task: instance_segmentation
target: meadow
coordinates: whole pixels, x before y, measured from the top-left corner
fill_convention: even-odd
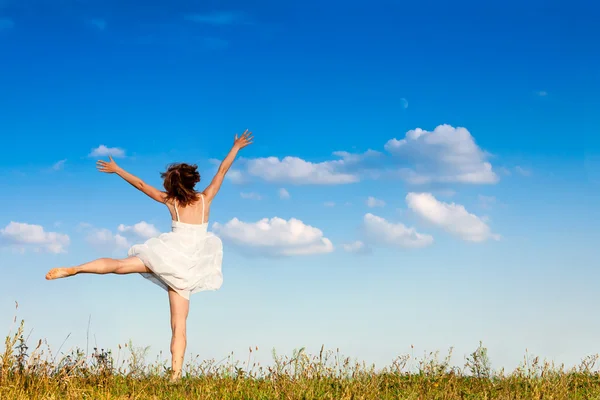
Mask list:
[[[131,343],[121,346],[115,352],[96,348],[88,354],[79,348],[55,355],[44,340],[29,345],[24,322],[16,325],[17,319],[6,337],[4,350],[0,358],[0,400],[37,399],[295,399],[516,399],[600,399],[600,375],[598,355],[585,357],[579,366],[569,369],[526,356],[520,366],[510,373],[493,370],[485,348],[480,344],[466,359],[463,367],[450,366],[451,351],[441,359],[439,353],[432,353],[420,359],[408,355],[400,356],[390,365],[382,369],[342,356],[339,351],[326,351],[323,347],[318,355],[308,355],[302,348],[285,357],[273,352],[273,363],[266,367],[253,361],[253,352],[257,350],[250,347],[247,362],[235,361],[232,354],[220,361],[191,358],[185,368],[184,377],[178,383],[169,383],[168,359],[145,362],[148,348],[136,347]]]

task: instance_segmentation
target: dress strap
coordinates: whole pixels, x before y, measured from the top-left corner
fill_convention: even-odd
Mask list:
[[[180,219],[177,207],[176,201],[174,201],[174,208],[176,213],[177,221],[180,222]]]
[[[201,193],[200,196],[202,200],[202,224],[204,224],[204,220],[205,204],[204,197]]]

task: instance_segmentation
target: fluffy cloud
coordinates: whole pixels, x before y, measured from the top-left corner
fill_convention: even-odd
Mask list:
[[[214,223],[212,229],[223,240],[241,248],[244,252],[271,256],[286,256],[315,254],[332,252],[334,248],[330,240],[324,237],[322,230],[305,224],[301,221],[293,218],[288,220],[275,217],[270,219],[266,218],[253,223],[247,223],[235,218],[224,224]]]
[[[156,227],[152,224],[150,224],[144,221],[138,223],[131,226],[127,226],[121,223],[117,228],[118,232],[125,233],[123,234],[131,233],[138,237],[142,239],[147,239],[158,236],[160,233]]]
[[[382,155],[378,151],[369,150],[360,154],[353,154],[343,151],[337,151],[332,154],[339,159],[321,162],[312,162],[296,157],[289,156],[281,159],[274,157],[247,159],[240,159],[239,164],[241,169],[230,171],[230,180],[235,183],[247,182],[252,178],[257,178],[272,183],[284,183],[298,185],[335,185],[355,183],[360,180],[359,175],[369,175],[373,178],[379,174],[376,166]]]
[[[92,150],[88,157],[106,157],[110,155],[115,158],[121,158],[125,157],[125,150],[116,147],[110,148],[104,145],[100,145],[100,146]]]
[[[243,199],[257,200],[261,200],[262,198],[263,197],[259,194],[254,192],[241,192],[240,195]]]
[[[411,228],[407,227],[401,223],[392,223],[378,216],[368,213],[364,217],[363,221],[364,231],[366,237],[370,243],[403,248],[420,248],[428,246],[432,244],[434,240],[432,236],[425,234],[418,233],[415,228]]]
[[[370,208],[380,207],[384,207],[386,203],[385,202],[385,201],[378,199],[372,196],[369,196],[366,202],[367,206]]]
[[[481,150],[468,130],[461,127],[455,128],[449,125],[440,125],[432,131],[427,131],[419,128],[408,131],[403,139],[391,139],[385,145],[385,149],[394,156],[397,161],[407,165],[399,167],[399,175],[411,183],[420,184],[434,182],[450,182],[480,184],[489,184],[498,182],[498,177],[487,160],[487,154]]]
[[[86,239],[88,243],[95,247],[111,250],[121,250],[128,249],[134,243],[143,241],[161,234],[155,226],[144,221],[130,226],[122,224],[118,225],[116,233],[106,228],[97,228],[89,224],[85,223],[79,225],[86,233]]]
[[[110,230],[102,228],[93,228],[88,231],[86,238],[87,242],[96,247],[104,249],[107,248],[113,250],[121,250],[129,248],[130,244],[128,240],[123,236],[119,234],[114,234]]]
[[[345,160],[338,160],[315,163],[309,162],[297,157],[288,156],[282,159],[275,157],[259,158],[246,160],[246,173],[251,176],[260,178],[268,182],[275,183],[284,183],[300,185],[305,184],[321,184],[325,185],[354,183],[360,179],[356,175],[339,171]]]
[[[289,192],[284,188],[280,188],[278,192],[280,199],[288,199],[291,197]]]
[[[226,179],[230,180],[231,182],[235,184],[239,184],[244,183],[244,176],[242,172],[242,171],[234,169],[230,169],[226,175]]]
[[[349,243],[342,244],[342,247],[346,252],[358,254],[365,254],[370,252],[370,250],[367,245],[363,242],[358,240],[353,242]]]
[[[52,253],[65,253],[70,241],[69,235],[52,232],[46,232],[42,226],[31,224],[15,222],[10,222],[6,227],[0,230],[0,238],[3,244],[15,247],[24,250],[28,248],[37,251],[46,251]]]
[[[488,159],[489,155],[478,146],[473,137],[466,128],[447,125],[440,125],[430,132],[419,128],[408,131],[402,139],[391,138],[384,146],[388,155],[374,150],[369,150],[363,153],[351,153],[344,151],[337,151],[332,154],[338,158],[320,162],[313,162],[290,156],[282,158],[272,157],[248,159],[240,163],[240,169],[235,171],[231,181],[243,182],[252,176],[272,183],[284,183],[300,185],[317,184],[326,185],[347,184],[366,179],[378,179],[383,177],[398,178],[413,184],[444,183],[488,184],[496,183],[499,178]]]
[[[467,241],[480,242],[490,239],[498,240],[500,236],[492,233],[490,227],[479,217],[468,212],[464,206],[457,204],[440,202],[431,193],[409,193],[406,197],[407,204],[410,209],[424,219],[440,227],[449,233],[457,236]]]
[[[370,149],[362,153],[352,153],[345,151],[337,151],[333,152],[334,156],[341,158],[339,165],[341,165],[349,169],[352,169],[357,166],[361,169],[372,167],[378,167],[379,163],[382,159],[383,155],[381,152]]]

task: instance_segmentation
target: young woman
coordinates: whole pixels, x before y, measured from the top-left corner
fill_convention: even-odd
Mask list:
[[[222,255],[222,243],[220,239],[207,231],[210,208],[213,200],[219,189],[239,150],[252,143],[252,134],[247,130],[240,136],[236,135],[230,152],[222,162],[213,180],[203,192],[195,191],[195,185],[201,180],[196,166],[183,163],[170,165],[165,173],[161,174],[165,191],[161,191],[147,184],[137,177],[120,168],[110,156],[108,162],[101,160],[97,162],[98,170],[105,173],[115,173],[154,200],[166,205],[170,212],[172,221],[172,231],[150,239],[142,244],[134,245],[128,252],[128,258],[120,259],[102,258],[74,267],[58,268],[50,269],[45,278],[49,280],[63,278],[83,273],[100,274],[124,274],[139,273],[168,291],[170,305],[172,336],[171,344],[172,364],[172,380],[180,379],[186,345],[186,322],[188,314],[190,294],[202,291],[219,289],[223,280],[221,271]]]

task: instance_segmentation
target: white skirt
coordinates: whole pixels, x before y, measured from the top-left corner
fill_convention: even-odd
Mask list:
[[[190,294],[219,289],[223,283],[222,266],[223,252],[222,241],[212,233],[207,231],[208,224],[190,224],[172,221],[172,231],[150,239],[144,243],[132,246],[128,251],[128,255],[137,257],[154,273],[140,273],[143,276],[166,290],[170,287],[183,297],[189,300]]]

